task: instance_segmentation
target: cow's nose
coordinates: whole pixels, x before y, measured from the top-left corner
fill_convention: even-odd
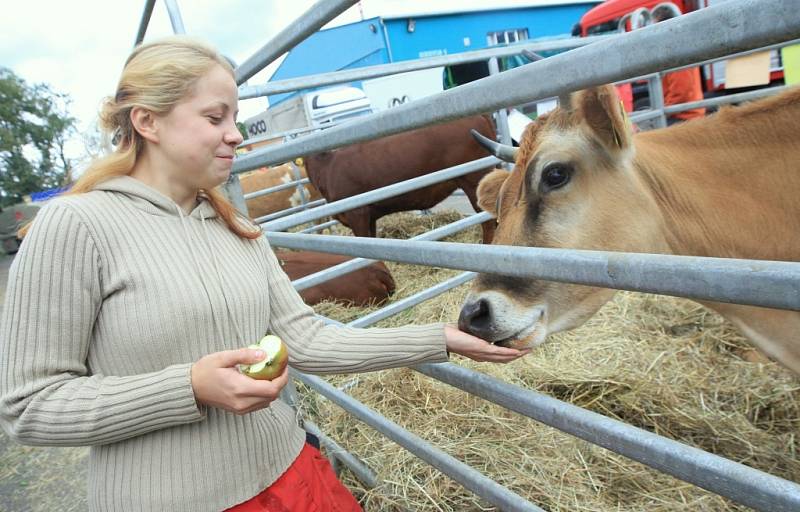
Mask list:
[[[486,340],[491,330],[492,320],[491,307],[489,302],[485,299],[481,298],[476,301],[470,301],[464,304],[460,312],[458,324],[460,330],[482,338]]]

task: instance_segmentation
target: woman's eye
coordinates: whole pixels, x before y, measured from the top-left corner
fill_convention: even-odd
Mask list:
[[[219,124],[222,120],[222,118],[221,117],[213,116],[208,116],[209,120],[213,123],[211,124]]]
[[[566,166],[559,164],[549,165],[543,172],[542,177],[542,183],[549,189],[555,189],[563,186],[570,181],[570,169]]]

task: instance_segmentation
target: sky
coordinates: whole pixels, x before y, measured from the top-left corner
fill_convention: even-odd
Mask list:
[[[18,1],[2,0],[5,4],[0,22],[0,66],[5,66],[29,83],[46,83],[55,91],[68,94],[73,99],[69,111],[77,120],[78,133],[93,131],[102,97],[113,95],[124,62],[132,49],[144,6],[145,0],[34,0]],[[242,62],[311,7],[315,0],[177,0],[186,33],[206,40],[237,62]],[[326,26],[332,26],[357,21],[366,17],[487,8],[486,0],[362,0]],[[164,0],[157,0],[144,41],[173,34]],[[241,100],[239,118],[243,120],[264,110],[267,106],[266,99]],[[84,155],[83,136],[77,136],[67,146],[68,156],[78,159]],[[491,7],[533,5],[543,0],[495,0]],[[266,82],[281,59],[249,80],[250,85]]]

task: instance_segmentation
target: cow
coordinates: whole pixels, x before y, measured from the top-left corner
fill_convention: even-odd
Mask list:
[[[307,304],[314,305],[325,300],[334,301],[348,305],[365,306],[384,304],[395,290],[395,283],[389,270],[383,262],[375,262],[369,266],[301,291],[300,295]],[[280,251],[274,251],[283,269],[292,281],[316,273],[349,260],[350,257],[310,251]]]
[[[495,153],[515,162],[512,173],[497,169],[482,180],[478,190],[480,206],[498,219],[494,244],[506,245],[790,261],[800,261],[800,87],[770,98],[734,108],[725,108],[711,116],[663,129],[633,135],[613,89],[607,86],[574,93],[565,104],[527,127],[518,150],[485,140]],[[519,348],[540,345],[549,334],[580,326],[615,294],[615,290],[487,274],[478,275],[459,313],[459,328],[497,344]],[[800,312],[703,301],[699,302],[727,318],[766,355],[800,374]]]
[[[495,138],[495,128],[489,116],[474,116],[447,123],[418,129],[309,156],[304,159],[310,180],[327,201],[331,202],[410,179],[487,156],[482,149],[470,136],[471,128],[490,138]],[[476,191],[479,180],[490,171],[491,167],[336,215],[337,220],[351,229],[356,236],[376,237],[376,220],[388,214],[403,211],[429,209],[446,198],[457,188],[462,188],[475,210],[479,211]],[[494,220],[483,223],[483,242],[490,243],[494,229]]]
[[[304,204],[321,198],[319,191],[309,183],[304,185],[298,186],[251,199],[246,201],[248,212],[251,218],[255,219],[271,213],[275,213],[286,209]],[[239,177],[243,193],[247,194],[286,183],[306,178],[307,174],[303,165],[293,162],[289,162],[275,167],[261,168],[251,172],[244,173]]]

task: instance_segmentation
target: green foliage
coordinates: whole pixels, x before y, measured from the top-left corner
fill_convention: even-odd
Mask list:
[[[245,141],[249,138],[247,132],[245,124],[242,122],[236,122],[236,125],[242,136]]]
[[[75,131],[75,119],[69,115],[67,108],[70,101],[67,95],[55,92],[44,84],[29,84],[6,68],[0,67],[0,208],[22,201],[23,196],[37,191],[66,185],[71,181],[73,164],[65,154],[65,144]]]

